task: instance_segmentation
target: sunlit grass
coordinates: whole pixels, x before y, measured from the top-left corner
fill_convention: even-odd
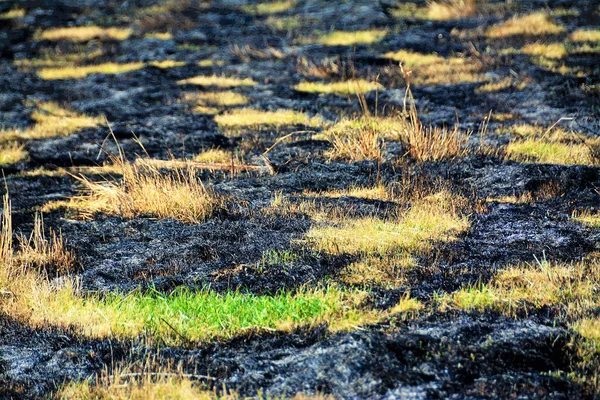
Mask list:
[[[25,150],[23,146],[16,143],[8,143],[10,144],[0,145],[0,165],[4,165],[13,164],[22,161],[26,159],[28,155],[27,151]]]
[[[238,93],[230,91],[220,91],[216,92],[185,92],[182,99],[187,103],[207,107],[225,107],[245,105],[249,102],[248,97]]]
[[[253,86],[257,85],[257,82],[250,78],[243,79],[234,77],[228,77],[212,75],[213,76],[198,76],[191,78],[179,81],[178,82],[179,85],[189,84],[201,86],[212,86],[220,88],[228,88],[246,86]]]
[[[148,38],[162,40],[169,40],[173,39],[173,35],[169,32],[151,32],[153,33],[148,33],[143,36],[146,38]]]
[[[596,43],[600,42],[600,29],[594,30],[595,29],[585,30],[581,29],[575,31],[571,33],[569,37],[571,41],[576,42],[587,42]]]
[[[480,5],[477,0],[439,0],[430,2],[428,7],[427,14],[428,19],[433,20],[446,20],[464,18],[472,16],[478,11]]]
[[[585,144],[555,142],[537,139],[526,139],[521,141],[512,141],[506,148],[506,153],[509,158],[515,161],[571,165],[569,164],[590,165],[594,162],[591,155],[589,146]]]
[[[135,63],[118,64],[116,63],[107,63],[94,65],[80,66],[70,66],[51,68],[43,68],[38,71],[38,74],[42,79],[49,80],[80,79],[93,74],[118,74],[138,70],[144,67],[145,63],[137,62]]]
[[[478,82],[487,80],[484,75],[482,66],[473,60],[468,58],[456,57],[445,58],[435,54],[426,54],[405,50],[400,50],[393,52],[389,52],[384,55],[385,57],[398,62],[402,62],[412,72],[411,77],[411,81],[416,84],[423,85],[451,84],[465,82]]]
[[[571,263],[549,262],[545,260],[539,260],[533,263],[510,267],[498,272],[489,284],[471,286],[439,298],[438,302],[444,307],[452,306],[461,309],[484,311],[492,310],[513,316],[547,307],[553,307],[561,311],[563,317],[576,319],[594,312],[600,304],[596,293],[600,280],[600,264],[598,258],[593,255],[579,262]]]
[[[541,56],[554,59],[560,59],[564,58],[569,54],[564,44],[560,43],[552,43],[548,44],[536,43],[527,45],[520,50],[525,54],[537,56]]]
[[[203,151],[194,157],[193,160],[197,162],[208,163],[212,163],[231,164],[232,160],[232,153],[221,149],[208,149]]]
[[[573,218],[574,220],[592,228],[600,228],[600,212],[585,212],[574,215]]]
[[[37,104],[36,110],[31,114],[31,118],[35,121],[35,125],[29,128],[22,130],[14,129],[0,131],[0,142],[18,139],[36,139],[49,138],[59,136],[68,136],[82,129],[95,127],[103,124],[104,120],[100,117],[93,117],[78,113],[62,108],[55,103],[46,102]]]
[[[498,81],[492,82],[487,83],[480,86],[476,89],[476,93],[492,93],[500,91],[509,89],[522,90],[528,85],[523,82],[517,82],[511,78],[505,78]],[[496,120],[500,120],[503,116],[494,115]],[[512,119],[512,115],[511,118],[507,119]]]
[[[296,6],[296,1],[292,0],[282,1],[264,2],[252,5],[247,5],[243,6],[243,10],[247,13],[253,15],[268,15],[281,13],[287,11],[291,9]]]
[[[288,32],[296,30],[303,26],[303,22],[301,18],[297,16],[285,17],[281,17],[271,16],[267,18],[266,23],[271,29]]]
[[[39,58],[23,58],[14,60],[14,65],[25,70],[32,68],[51,67],[68,67],[75,66],[79,63],[92,61],[104,54],[103,49],[97,49],[92,51],[88,51],[81,45],[76,45],[73,52],[65,53],[57,51],[50,51],[44,52]]]
[[[38,40],[47,40],[51,41],[66,40],[74,42],[85,42],[94,39],[116,40],[120,41],[129,38],[132,33],[132,30],[127,28],[120,28],[112,27],[106,28],[90,25],[92,26],[53,28],[42,31],[36,36]]]
[[[328,94],[332,93],[340,95],[350,95],[360,93],[365,93],[379,89],[383,89],[382,85],[376,82],[369,81],[362,79],[356,79],[342,82],[302,82],[294,86],[294,89],[301,92],[314,93],[321,93]]]
[[[292,110],[265,111],[249,108],[242,109],[235,109],[223,114],[215,116],[215,121],[220,127],[229,129],[250,128],[260,129],[262,127],[279,127],[293,125],[303,125],[309,127],[321,127],[323,123],[319,117],[311,117],[306,114]]]
[[[426,251],[430,247],[430,240],[454,240],[456,234],[463,232],[469,227],[468,219],[460,215],[456,210],[464,205],[464,200],[447,191],[442,191],[414,203],[409,211],[394,218],[381,219],[373,217],[361,218],[342,218],[338,223],[312,227],[306,235],[307,243],[317,250],[326,252],[330,254],[355,254],[368,256],[394,254],[402,254]]]
[[[15,8],[3,13],[0,13],[0,20],[15,19],[22,18],[26,15],[26,11],[23,9],[19,8]]]
[[[215,193],[204,185],[195,175],[193,169],[180,169],[166,173],[149,164],[139,163],[132,163],[128,161],[115,160],[115,169],[122,176],[121,180],[108,179],[97,181],[90,180],[82,175],[79,179],[86,189],[88,194],[63,201],[48,204],[44,210],[61,207],[77,211],[81,217],[90,218],[95,214],[101,212],[114,215],[120,215],[132,218],[138,216],[149,216],[163,219],[170,218],[189,223],[200,223],[212,216],[214,212],[223,207],[224,197]]]
[[[317,43],[329,46],[346,46],[368,44],[372,44],[378,42],[386,36],[388,32],[387,30],[375,30],[351,31],[336,31],[320,36],[316,41]]]
[[[519,17],[515,17],[502,23],[489,28],[486,31],[486,36],[490,38],[501,38],[519,35],[530,36],[537,36],[558,34],[564,32],[565,30],[564,26],[555,23],[549,15],[543,12],[537,12]]]
[[[170,60],[164,60],[162,61],[153,61],[148,64],[150,65],[159,68],[163,69],[167,69],[172,68],[181,67],[186,65],[186,62],[182,61]]]

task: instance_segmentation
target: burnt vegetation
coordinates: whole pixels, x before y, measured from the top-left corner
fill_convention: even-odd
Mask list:
[[[0,398],[128,399],[163,398],[597,398],[600,394],[600,123],[600,8],[596,1],[391,0],[252,0],[28,1],[0,1],[0,165],[3,175],[0,226]]]

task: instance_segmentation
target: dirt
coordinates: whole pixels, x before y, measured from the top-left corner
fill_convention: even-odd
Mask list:
[[[145,39],[142,32],[151,23],[133,20],[136,9],[156,3],[152,1],[1,1],[0,12],[19,6],[27,11],[25,19],[0,21],[0,124],[5,128],[31,127],[31,100],[54,101],[88,115],[105,115],[123,151],[132,159],[147,152],[151,158],[192,157],[208,147],[241,151],[248,163],[263,164],[261,154],[285,133],[307,129],[302,126],[250,131],[237,138],[221,131],[211,115],[192,113],[190,106],[178,100],[184,91],[197,89],[175,83],[184,78],[211,74],[254,78],[258,86],[234,89],[250,98],[250,106],[266,110],[293,109],[332,120],[361,111],[359,101],[352,97],[298,93],[292,85],[308,78],[301,76],[300,57],[315,62],[329,57],[343,66],[332,79],[353,76],[380,79],[386,90],[365,95],[368,106],[389,114],[403,106],[405,82],[399,80],[395,64],[380,55],[401,48],[427,53],[472,55],[485,51],[486,42],[460,39],[452,30],[481,29],[500,20],[498,16],[474,17],[458,21],[436,22],[386,16],[378,1],[301,0],[295,12],[311,23],[290,36],[267,27],[265,16],[251,16],[241,10],[242,0],[215,1],[175,14],[172,40]],[[374,307],[388,309],[406,292],[429,305],[435,292],[450,292],[470,284],[489,282],[500,268],[544,256],[548,260],[575,261],[600,248],[600,233],[571,219],[574,212],[600,207],[600,169],[596,167],[517,163],[481,153],[449,162],[397,163],[405,149],[390,143],[383,163],[329,161],[324,154],[330,143],[304,135],[294,141],[283,141],[268,154],[276,174],[204,172],[200,176],[218,192],[235,197],[240,204],[199,225],[144,217],[129,218],[100,214],[89,220],[79,220],[62,207],[45,215],[46,229],[60,230],[81,265],[76,274],[85,293],[115,291],[122,293],[151,286],[165,293],[181,285],[219,291],[242,290],[265,294],[333,280],[354,260],[352,255],[333,255],[306,250],[299,242],[314,222],[306,215],[268,215],[262,212],[279,192],[298,202],[306,192],[343,189],[378,182],[401,183],[407,171],[432,180],[442,179],[455,190],[486,206],[470,214],[471,228],[455,242],[435,244],[434,254],[424,255],[405,285],[391,289],[374,288],[369,295]],[[0,398],[50,398],[62,383],[91,378],[120,362],[136,362],[153,353],[163,362],[180,363],[188,373],[212,377],[201,382],[209,388],[230,387],[244,396],[274,396],[319,392],[343,398],[577,398],[594,396],[575,379],[548,371],[573,372],[575,333],[556,321],[551,310],[517,320],[494,314],[438,312],[409,321],[392,320],[349,333],[329,333],[326,327],[303,328],[290,333],[250,334],[227,341],[160,350],[138,341],[88,340],[74,329],[32,328],[0,315]],[[477,130],[488,111],[515,115],[510,122],[491,121],[486,139],[498,147],[508,142],[499,127],[522,123],[551,125],[555,122],[591,137],[600,135],[598,92],[586,88],[599,82],[597,52],[567,58],[567,63],[586,72],[586,77],[550,72],[521,54],[486,66],[486,75],[528,77],[527,90],[510,89],[484,94],[476,92],[477,82],[412,87],[422,121],[438,126],[453,124],[458,118],[463,128]],[[32,170],[99,165],[117,150],[105,127],[95,127],[67,137],[27,141],[28,160],[2,168],[11,197],[15,232],[31,232],[35,208],[79,194],[82,186],[71,175],[24,175]],[[188,62],[182,67],[163,69],[152,67],[117,75],[96,75],[65,81],[48,81],[15,66],[14,61],[40,57],[45,49],[73,50],[73,44],[34,41],[35,30],[70,25],[134,25],[138,31],[127,40],[89,43],[105,52],[96,62],[130,62],[175,59]],[[374,46],[325,46],[295,42],[293,38],[334,29],[351,31],[385,27],[390,33]],[[519,3],[519,10],[575,8],[580,16],[559,17],[568,30],[599,26],[596,1],[561,1]],[[399,206],[393,202],[346,197],[334,199],[316,195],[311,199],[319,204],[349,207],[358,215],[383,214]],[[288,265],[258,266],[265,251],[294,249],[300,256]],[[531,195],[531,202],[501,202],[499,197]],[[197,63],[210,58],[216,64],[201,68]],[[283,55],[276,56],[269,49],[279,49]]]

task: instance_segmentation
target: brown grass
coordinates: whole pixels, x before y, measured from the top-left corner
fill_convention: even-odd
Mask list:
[[[564,32],[565,28],[561,25],[554,22],[548,14],[541,12],[536,12],[524,16],[516,17],[487,29],[485,33],[488,38],[502,38],[519,35],[526,36],[537,36],[558,34]]]
[[[26,159],[28,155],[27,151],[25,151],[23,145],[19,145],[18,143],[13,142],[5,145],[0,145],[0,165],[4,165],[13,164],[22,161]]]
[[[208,188],[196,177],[194,171],[191,167],[169,171],[162,171],[150,164],[129,162],[115,159],[116,167],[122,177],[119,181],[109,179],[101,181],[92,181],[82,175],[78,176],[80,181],[88,191],[87,195],[74,198],[69,201],[54,203],[49,208],[63,206],[78,211],[81,217],[89,218],[98,212],[104,212],[109,214],[122,215],[126,217],[149,216],[163,219],[170,218],[189,223],[200,223],[210,217],[219,209],[223,207],[225,199]]]
[[[113,40],[119,40],[119,41],[127,39],[132,33],[131,29],[116,28],[114,27],[104,28],[97,26],[82,26],[80,27],[69,27],[48,29],[43,31],[37,35],[37,40],[48,40],[52,41],[63,40],[68,40],[74,42],[85,42],[92,39]]]
[[[432,1],[429,5],[427,15],[430,20],[445,20],[465,18],[475,15],[478,10],[482,5],[483,2],[475,0],[443,0],[439,1]]]
[[[33,127],[23,130],[16,129],[0,131],[0,141],[35,139],[49,138],[59,136],[68,136],[82,129],[95,127],[104,124],[103,118],[99,117],[92,117],[65,109],[55,103],[49,102],[37,103],[36,110],[31,114],[31,118],[36,122]]]

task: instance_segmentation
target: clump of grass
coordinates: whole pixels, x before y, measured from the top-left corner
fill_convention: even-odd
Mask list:
[[[445,20],[465,18],[475,15],[481,5],[477,0],[443,0],[441,1],[434,1],[430,2],[428,7],[427,16],[430,20]]]
[[[82,129],[95,127],[103,124],[102,118],[98,117],[92,117],[65,109],[55,103],[49,102],[37,103],[36,110],[31,114],[31,118],[36,122],[33,127],[23,130],[16,129],[0,131],[0,141],[50,138],[58,136],[68,136]]]
[[[388,52],[384,56],[392,60],[400,62],[407,68],[412,69],[411,82],[415,84],[422,85],[454,84],[465,82],[477,82],[486,80],[486,77],[482,74],[483,66],[480,62],[469,58],[457,57],[451,57],[447,59],[436,54],[426,54],[405,50],[400,50],[395,52]]]
[[[344,218],[334,225],[314,226],[306,235],[306,239],[313,249],[331,254],[355,254],[369,256],[421,252],[427,250],[431,240],[452,240],[456,234],[467,229],[469,225],[468,219],[460,215],[459,210],[465,205],[465,199],[458,197],[447,191],[441,191],[414,203],[409,211],[398,216],[382,219],[373,217],[361,218]]]
[[[132,30],[127,28],[119,28],[113,27],[105,28],[97,26],[81,26],[79,27],[68,27],[47,29],[41,32],[36,36],[38,40],[47,40],[51,41],[66,40],[74,42],[86,42],[93,39],[112,40],[122,41],[130,37]]]
[[[521,162],[528,162],[558,164],[569,165],[577,164],[582,165],[593,165],[595,162],[590,153],[590,149],[586,144],[564,143],[550,141],[542,139],[535,139],[532,138],[521,141],[511,141],[505,150],[508,157],[513,160]]]
[[[338,198],[347,197],[353,197],[365,199],[388,201],[395,199],[389,188],[382,183],[376,185],[364,187],[358,186],[340,190],[332,190],[321,192],[313,192],[307,191],[303,192],[303,196],[316,197]]]
[[[15,8],[3,13],[0,13],[0,20],[15,19],[22,18],[26,15],[26,11],[23,9],[19,8]]]
[[[336,31],[320,36],[316,41],[317,43],[329,46],[346,46],[357,45],[372,44],[377,42],[384,38],[388,32],[387,30],[382,30],[372,29],[374,30],[350,31]]]
[[[262,127],[278,127],[294,125],[302,125],[310,127],[320,127],[323,123],[319,117],[311,117],[303,113],[291,110],[265,111],[247,108],[241,109],[234,109],[226,113],[216,116],[215,119],[219,126],[226,129],[233,129],[250,128],[259,129]]]
[[[18,143],[13,142],[5,145],[0,145],[0,165],[4,165],[13,164],[27,159],[28,155],[27,151],[24,149],[23,145],[19,145]]]
[[[184,94],[183,99],[185,102],[203,107],[227,107],[245,105],[250,101],[247,96],[231,91],[223,91],[221,92],[188,92]]]
[[[505,78],[495,82],[491,82],[484,84],[480,86],[476,89],[476,93],[491,93],[509,89],[523,90],[527,86],[527,82],[518,82],[511,78]],[[504,117],[502,116],[493,115],[494,119],[499,120]],[[509,117],[505,119],[513,119]]]
[[[600,212],[592,212],[588,211],[580,213],[573,215],[573,219],[587,226],[594,228],[600,228]]]
[[[485,33],[488,38],[502,38],[519,35],[526,36],[537,36],[558,34],[564,32],[565,30],[564,26],[555,23],[549,15],[543,12],[536,12],[520,17],[516,17],[487,29]]]
[[[347,159],[352,161],[371,160],[377,160],[381,161],[383,157],[384,138],[398,137],[399,135],[406,127],[404,121],[399,119],[366,116],[356,119],[346,119],[341,121],[325,132],[325,137],[332,143],[333,148],[326,153],[326,156],[333,159]]]
[[[167,69],[172,68],[181,67],[186,65],[186,62],[182,61],[170,60],[164,60],[162,61],[153,61],[148,64],[150,65],[159,68],[163,69]]]
[[[169,32],[150,32],[152,33],[147,33],[143,36],[146,38],[156,39],[161,40],[169,40],[173,39],[173,35]]]
[[[208,149],[203,151],[199,154],[192,159],[197,162],[210,163],[231,164],[232,160],[231,152],[216,148],[217,149]],[[233,162],[239,163],[239,160]]]
[[[234,77],[228,77],[212,75],[213,76],[198,76],[191,78],[178,81],[177,83],[181,85],[188,84],[203,86],[207,87],[212,86],[220,88],[227,88],[247,86],[253,86],[257,85],[257,82],[250,78],[243,79]]]
[[[340,95],[344,95],[363,94],[374,90],[383,89],[383,86],[377,82],[368,81],[363,79],[354,79],[349,81],[337,82],[302,82],[294,86],[294,89],[301,92],[314,93],[323,93],[328,94],[332,93]]]
[[[582,29],[576,30],[570,34],[569,39],[573,42],[583,42],[596,43],[600,42],[600,29],[590,29],[588,30]]]
[[[504,313],[510,316],[516,316],[547,307],[558,308],[563,318],[576,320],[587,315],[597,309],[599,304],[596,289],[600,283],[600,263],[596,255],[591,255],[585,259],[572,264],[539,260],[532,264],[526,264],[507,268],[499,272],[489,284],[467,287],[437,300],[444,307],[450,306],[462,309],[482,311],[491,310]]]
[[[285,1],[266,2],[253,5],[249,5],[243,6],[243,10],[247,13],[253,15],[269,15],[281,13],[287,11],[291,9],[296,6],[296,1],[292,0]]]
[[[533,44],[528,44],[520,50],[525,54],[537,56],[541,56],[552,59],[561,59],[565,58],[568,54],[567,50],[564,44],[560,43],[554,43],[546,44],[537,43]]]
[[[98,212],[132,217],[145,215],[163,219],[171,218],[188,223],[200,223],[210,217],[219,209],[223,207],[225,201],[224,197],[215,193],[196,178],[194,171],[191,167],[176,170],[165,173],[150,164],[142,163],[133,163],[120,159],[115,159],[116,167],[122,177],[120,181],[107,180],[99,181],[91,181],[82,175],[78,178],[88,191],[88,195],[73,198],[69,201],[56,203],[52,207],[63,206],[78,211],[82,217],[87,218]]]
[[[81,79],[93,74],[109,74],[111,75],[124,73],[141,69],[146,65],[140,62],[136,62],[134,63],[121,64],[113,63],[107,63],[94,65],[80,66],[68,66],[62,67],[42,68],[37,73],[42,79],[49,80]]]
[[[304,22],[300,16],[297,15],[289,17],[282,17],[272,16],[268,17],[265,22],[267,26],[274,30],[279,31],[289,32],[294,31],[299,29],[303,26]]]

